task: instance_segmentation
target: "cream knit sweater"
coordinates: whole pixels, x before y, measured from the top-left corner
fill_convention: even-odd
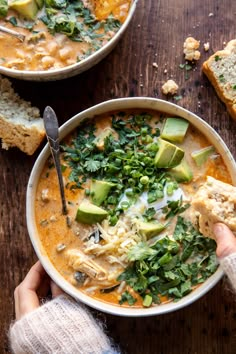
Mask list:
[[[228,277],[233,289],[236,291],[236,253],[234,253],[230,255],[221,259],[220,260],[220,264],[223,270]]]
[[[117,353],[113,348],[108,338],[104,333],[101,324],[97,323],[84,307],[71,298],[65,295],[62,295],[45,304],[36,310],[28,314],[13,324],[10,330],[9,336],[13,353],[18,354],[113,354]],[[236,252],[227,257],[220,259],[220,264],[222,268],[227,275],[236,292]]]
[[[85,307],[66,295],[61,295],[18,320],[11,326],[9,334],[12,352],[16,354],[107,354],[119,354],[112,347],[111,343],[103,331],[101,324],[95,321],[89,312],[85,308]]]

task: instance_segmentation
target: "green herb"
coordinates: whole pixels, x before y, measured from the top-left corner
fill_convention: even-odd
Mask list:
[[[156,213],[156,212],[155,208],[151,207],[151,208],[146,209],[145,214],[144,212],[143,216],[146,221],[150,221],[153,220]]]
[[[225,82],[225,79],[223,74],[222,74],[220,75],[219,76],[219,81],[223,83]]]
[[[0,0],[0,17],[5,17],[7,16],[8,8],[8,1],[6,0]]]
[[[216,271],[218,266],[215,253],[216,245],[215,241],[209,238],[206,238],[195,229],[191,223],[179,216],[177,222],[174,232],[174,240],[167,236],[150,246],[146,243],[142,242],[133,247],[128,254],[129,260],[133,262],[118,278],[118,281],[124,281],[136,292],[143,298],[143,305],[148,307],[153,303],[160,303],[160,296],[165,296],[176,301],[189,293],[198,284],[203,282]]]
[[[233,85],[233,90],[236,90],[236,85]]]
[[[215,55],[215,60],[216,62],[222,59],[219,55]]]
[[[180,95],[178,96],[174,96],[174,99],[177,101],[181,100],[183,97],[184,96]]]
[[[127,291],[126,290],[123,294],[122,292],[121,298],[119,302],[120,306],[121,305],[126,302],[129,302],[127,303],[131,306],[135,304],[134,303],[138,300],[136,299]]]
[[[191,206],[189,205],[191,204],[187,203],[184,205],[183,206],[183,201],[181,197],[179,200],[175,201],[169,201],[167,202],[167,206],[164,211],[166,210],[166,219],[167,219],[183,212],[188,208]]]
[[[67,169],[67,166],[65,165],[61,165],[61,169],[62,173],[66,171],[65,170]]]
[[[188,80],[189,79],[189,75],[188,72],[193,69],[192,65],[191,65],[188,63],[183,63],[185,64],[181,64],[179,65],[180,69],[184,69],[185,73],[185,80]]]

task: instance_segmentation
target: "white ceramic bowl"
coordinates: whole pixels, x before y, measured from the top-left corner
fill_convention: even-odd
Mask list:
[[[138,0],[133,0],[127,17],[125,21],[122,25],[119,30],[110,41],[109,41],[102,47],[97,51],[83,60],[79,62],[69,66],[64,67],[59,69],[34,71],[24,70],[17,70],[6,68],[0,65],[0,74],[19,79],[33,81],[48,81],[59,80],[71,77],[81,73],[89,69],[94,66],[110,53],[115,46],[118,42],[124,33],[134,14],[137,3]]]
[[[116,315],[125,316],[146,316],[164,314],[181,308],[190,304],[198,299],[212,288],[221,278],[223,274],[220,268],[205,282],[192,292],[177,302],[168,303],[153,307],[136,309],[134,308],[124,308],[96,300],[86,295],[78,290],[65,280],[54,267],[45,253],[40,241],[35,221],[35,216],[34,203],[38,181],[44,165],[50,154],[48,143],[42,151],[37,160],[33,168],[29,181],[27,191],[27,224],[30,237],[36,253],[50,277],[67,293],[76,299],[92,307],[102,311]],[[166,101],[150,98],[139,97],[137,98],[125,98],[107,101],[90,108],[80,113],[69,120],[60,128],[60,139],[62,139],[76,128],[83,119],[92,117],[114,110],[123,110],[135,108],[139,108],[145,110],[153,110],[162,111],[171,115],[183,117],[200,130],[217,149],[223,158],[230,174],[234,185],[236,185],[236,164],[226,145],[217,133],[203,120],[194,114],[178,106]]]

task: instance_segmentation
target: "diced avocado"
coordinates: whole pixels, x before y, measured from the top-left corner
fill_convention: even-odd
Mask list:
[[[184,151],[173,144],[162,139],[158,140],[159,145],[159,149],[155,157],[155,161],[154,162],[156,167],[161,168],[168,168],[173,167],[179,164],[184,155]]]
[[[36,16],[38,11],[38,7],[36,1],[34,0],[13,0],[13,1],[9,3],[9,8],[13,9],[26,18],[34,20]]]
[[[152,303],[153,299],[151,295],[147,294],[146,294],[143,301],[143,306],[146,307],[150,307]]]
[[[175,167],[176,166],[180,163],[183,158],[185,153],[184,152],[183,150],[177,147],[176,146],[176,150],[169,164],[169,168]]]
[[[210,155],[215,152],[215,148],[213,146],[210,146],[203,148],[199,150],[193,151],[191,154],[191,155],[195,162],[198,167],[202,166],[207,160]]]
[[[99,180],[92,180],[90,190],[92,201],[95,205],[100,206],[104,200],[105,200],[110,190],[115,184],[107,181]]]
[[[143,222],[139,220],[137,220],[136,225],[137,225],[138,233],[139,235],[144,237],[147,240],[159,234],[165,227],[166,226],[161,223],[147,222]]]
[[[181,183],[185,182],[189,182],[192,180],[193,176],[193,174],[191,170],[189,165],[185,159],[182,159],[181,163],[177,166],[173,168],[169,171],[172,176],[176,179],[176,181]]]
[[[108,216],[108,212],[105,210],[93,204],[86,200],[82,201],[78,209],[77,208],[76,221],[86,224],[93,224],[99,222],[100,222]]]
[[[189,122],[184,119],[180,118],[167,118],[164,124],[161,134],[161,138],[165,139],[172,142],[182,143],[186,134],[189,124]]]
[[[104,144],[105,138],[111,135],[114,135],[115,133],[115,131],[111,128],[107,128],[102,132],[94,139],[94,143],[99,150],[103,150],[104,148]]]

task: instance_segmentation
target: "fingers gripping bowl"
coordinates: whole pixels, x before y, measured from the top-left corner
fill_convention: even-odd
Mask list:
[[[26,36],[23,42],[0,31],[0,49],[1,53],[0,66],[0,73],[8,76],[26,80],[45,81],[64,79],[78,74],[94,66],[106,56],[114,48],[126,29],[135,11],[137,0],[109,0],[105,2],[101,0],[15,0],[9,1],[3,0],[0,10],[0,25]]]
[[[44,148],[37,160],[31,174],[27,191],[27,222],[30,238],[37,254],[46,270],[58,285],[75,298],[97,309],[117,315],[138,316],[156,315],[176,310],[193,302],[212,288],[222,276],[222,271],[218,268],[215,255],[215,241],[205,238],[198,232],[195,214],[191,212],[191,198],[207,175],[235,185],[236,165],[227,147],[215,131],[204,121],[189,111],[168,102],[151,98],[123,98],[102,103],[79,114],[67,121],[60,129],[60,136],[62,147],[62,168],[65,182],[69,213],[69,227],[61,213],[60,197],[48,146]]]

